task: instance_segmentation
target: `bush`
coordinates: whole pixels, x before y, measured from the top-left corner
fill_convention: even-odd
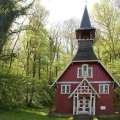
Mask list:
[[[0,73],[0,107],[8,108],[12,109],[10,108],[15,107],[22,105],[24,101],[24,87],[25,89],[24,82],[24,78],[19,76],[17,76],[10,74],[6,74]]]

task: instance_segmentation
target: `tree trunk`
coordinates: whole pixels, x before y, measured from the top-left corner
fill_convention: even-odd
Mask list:
[[[38,71],[39,81],[41,78],[41,57],[39,55],[39,60]]]

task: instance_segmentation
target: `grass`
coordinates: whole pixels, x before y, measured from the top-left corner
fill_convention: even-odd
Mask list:
[[[48,111],[47,110],[33,109],[28,108],[26,109],[12,110],[10,111],[0,110],[0,120],[73,120],[73,118],[71,117],[54,117],[56,116],[52,117],[48,116],[47,112],[48,114]],[[92,120],[120,120],[120,116],[113,116],[107,117],[108,116],[104,117],[95,118]]]
[[[51,117],[47,115],[47,111],[46,110],[42,110],[41,112],[41,110],[29,109],[21,109],[19,110],[6,111],[2,111],[1,109],[0,114],[0,120],[72,120],[72,118],[68,117],[69,118],[61,117]]]
[[[106,117],[102,117],[96,118],[96,117],[92,120],[120,120],[120,116],[107,116]]]

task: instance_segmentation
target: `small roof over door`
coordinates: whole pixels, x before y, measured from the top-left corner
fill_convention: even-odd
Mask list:
[[[90,82],[89,84],[89,82],[85,77],[80,83],[70,95],[69,98],[73,96],[73,95],[77,93],[80,94],[95,94],[98,96],[96,97],[100,97],[100,96],[96,90],[94,88]]]

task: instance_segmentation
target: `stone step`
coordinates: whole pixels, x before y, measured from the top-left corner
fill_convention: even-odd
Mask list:
[[[74,116],[74,120],[92,120],[93,117],[89,115],[84,115],[80,114],[82,115],[76,115]]]

